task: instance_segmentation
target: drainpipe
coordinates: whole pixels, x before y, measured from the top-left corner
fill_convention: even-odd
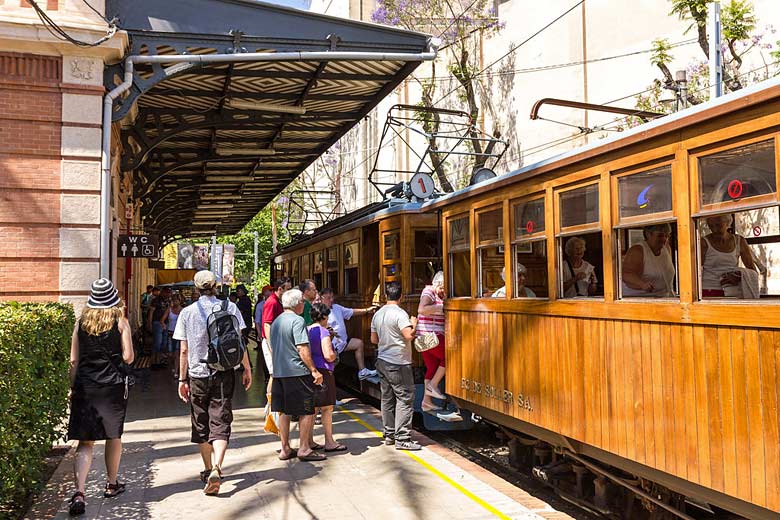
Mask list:
[[[435,60],[441,41],[437,38],[430,38],[426,52],[418,53],[384,53],[336,51],[312,52],[250,53],[226,54],[192,55],[130,55],[125,60],[124,81],[105,95],[103,103],[101,200],[100,251],[100,277],[110,278],[109,268],[110,248],[109,238],[110,226],[111,174],[110,154],[113,101],[133,85],[133,63],[153,63],[219,63],[293,61],[399,61],[406,62]],[[172,74],[176,72],[175,66],[168,70]]]

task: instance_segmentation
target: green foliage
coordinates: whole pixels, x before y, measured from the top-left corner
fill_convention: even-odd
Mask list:
[[[669,65],[672,61],[673,58],[670,52],[672,47],[667,37],[662,39],[657,39],[653,40],[652,45],[651,64],[656,66],[665,65]]]
[[[235,244],[235,276],[238,283],[245,283],[249,287],[254,286],[259,289],[270,282],[270,263],[272,254],[272,211],[271,204],[276,204],[275,200],[249,221],[239,234],[222,236],[217,238],[218,243]],[[276,214],[278,242],[278,248],[284,247],[288,240],[288,235],[282,227],[284,212],[282,208],[277,208]],[[254,231],[258,231],[258,269],[257,276],[253,279],[252,274],[254,266]]]
[[[749,38],[756,27],[756,19],[752,3],[748,0],[733,0],[722,10],[721,19],[723,37],[728,40],[732,41],[745,40]]]
[[[69,387],[69,366],[70,342],[75,320],[72,306],[55,303],[36,304],[20,303],[0,303],[0,365],[2,372],[0,379],[0,409],[2,416],[0,423],[0,516],[22,502],[29,492],[38,489],[42,484],[41,479],[42,461],[55,440],[64,434],[64,420],[67,410],[67,395]]]
[[[691,30],[694,26],[706,26],[707,4],[712,0],[671,0],[672,6],[671,14],[676,14],[680,20],[693,20],[693,22],[686,31],[686,33]]]

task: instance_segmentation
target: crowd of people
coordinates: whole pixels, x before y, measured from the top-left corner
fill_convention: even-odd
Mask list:
[[[269,377],[267,390],[271,411],[278,414],[279,460],[324,461],[329,453],[346,451],[348,447],[333,438],[333,413],[336,402],[336,385],[333,371],[341,353],[353,352],[360,379],[379,377],[384,443],[402,451],[422,449],[411,437],[415,387],[412,369],[412,343],[417,336],[434,335],[437,345],[422,352],[426,363],[424,411],[439,410],[432,400],[446,398],[438,389],[444,375],[443,275],[439,272],[422,294],[417,319],[402,309],[402,287],[397,281],[386,284],[386,305],[354,309],[335,304],[333,291],[325,287],[320,293],[312,280],[306,279],[293,289],[290,280],[282,277],[263,289],[253,314],[245,287],[236,291],[235,300],[219,301],[216,276],[210,271],[199,271],[194,278],[196,296],[191,304],[184,306],[181,295],[171,294],[168,288],[149,287],[141,300],[144,325],[153,337],[152,350],[161,364],[167,354],[178,379],[177,396],[190,406],[191,442],[197,445],[204,466],[199,475],[207,495],[217,495],[221,486],[223,466],[232,431],[234,391],[239,383],[248,391],[253,383],[249,355],[244,348],[238,363],[230,369],[214,369],[213,316],[220,309],[230,317],[237,333],[244,339],[253,320]],[[108,478],[103,496],[111,499],[124,491],[126,486],[118,479],[122,435],[129,391],[129,366],[134,360],[132,331],[117,291],[108,279],[94,281],[89,299],[74,329],[71,347],[71,412],[67,437],[78,442],[74,469],[76,489],[70,500],[70,513],[76,516],[85,512],[85,488],[95,441],[106,440],[105,458]],[[371,314],[371,342],[377,345],[376,370],[366,367],[363,340],[348,337],[346,320]],[[315,412],[320,414],[324,440],[320,445],[314,438]],[[296,449],[290,443],[290,424],[299,422],[299,441]]]

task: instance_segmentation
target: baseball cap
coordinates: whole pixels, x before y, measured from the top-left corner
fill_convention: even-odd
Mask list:
[[[193,280],[194,280],[195,286],[199,289],[208,289],[213,288],[216,284],[216,278],[213,272],[205,270],[203,270],[196,273]]]

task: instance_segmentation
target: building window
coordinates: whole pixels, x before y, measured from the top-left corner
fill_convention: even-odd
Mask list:
[[[359,245],[357,241],[344,244],[344,294],[349,295],[359,294]]]
[[[470,247],[470,236],[469,215],[448,219],[448,233],[449,255],[448,273],[449,277],[449,288],[451,297],[467,297],[471,296],[471,270]]]
[[[505,267],[503,232],[503,208],[498,208],[476,213],[478,226],[477,243],[478,278],[477,293],[479,297],[506,297],[507,293],[505,285]]]
[[[559,296],[563,298],[590,297],[603,297],[603,254],[602,235],[599,220],[599,197],[598,184],[594,183],[559,192],[558,197],[559,230],[557,234],[559,262]]]
[[[412,289],[414,293],[420,293],[426,286],[430,284],[435,273],[441,269],[440,233],[436,230],[414,230],[414,248],[412,266]]]
[[[618,210],[618,224],[615,230],[617,241],[619,297],[660,298],[678,298],[678,254],[675,230],[676,224],[672,210],[672,174],[670,164],[649,170],[617,176]]]
[[[549,297],[547,265],[547,256],[545,232],[545,211],[544,198],[539,198],[514,205],[512,213],[514,221],[512,245],[513,251],[512,255],[513,283],[513,297],[518,298]]]

